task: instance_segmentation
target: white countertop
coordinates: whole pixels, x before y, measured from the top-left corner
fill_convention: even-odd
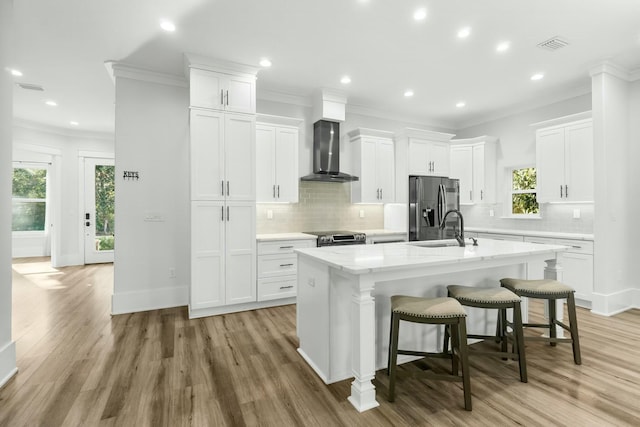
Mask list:
[[[476,262],[498,258],[505,258],[531,255],[552,254],[565,251],[569,247],[558,245],[537,244],[522,242],[501,241],[486,239],[478,239],[478,246],[469,245],[465,247],[452,246],[444,247],[421,247],[413,243],[425,244],[427,242],[395,243],[383,245],[353,245],[300,249],[294,250],[301,256],[309,257],[352,274],[361,274],[415,267],[423,267],[470,262]]]
[[[260,242],[261,241],[271,241],[294,240],[315,240],[318,238],[313,235],[296,232],[294,233],[285,233],[263,234],[256,234],[256,240]]]
[[[545,237],[559,239],[568,239],[594,241],[594,234],[565,233],[567,232],[553,232],[533,230],[502,229],[474,227],[465,227],[465,231],[472,232],[492,233],[499,234],[520,235],[534,237]]]

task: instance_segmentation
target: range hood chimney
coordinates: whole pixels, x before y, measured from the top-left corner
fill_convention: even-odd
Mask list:
[[[340,172],[340,126],[339,121],[344,121],[346,99],[343,95],[325,89],[314,101],[314,119],[318,119],[314,124],[313,151],[313,174],[302,177],[302,181],[336,182],[340,183],[358,181],[360,178]]]

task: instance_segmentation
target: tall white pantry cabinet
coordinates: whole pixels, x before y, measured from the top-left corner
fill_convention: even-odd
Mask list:
[[[257,68],[217,61],[192,55],[185,55],[186,71],[190,81],[190,124],[191,266],[191,280],[189,304],[189,317],[197,317],[231,311],[224,306],[256,302],[256,250],[255,227],[256,181],[255,133],[255,85]]]

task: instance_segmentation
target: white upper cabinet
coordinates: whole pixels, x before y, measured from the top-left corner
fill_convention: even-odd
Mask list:
[[[407,128],[405,132],[408,143],[408,153],[409,175],[424,175],[449,176],[450,170],[450,150],[449,141],[454,135],[452,134]]]
[[[496,144],[496,137],[483,136],[475,138],[451,140],[451,164],[450,177],[460,179],[460,204],[469,204],[496,203]]]
[[[593,155],[593,132],[591,119],[586,119],[536,130],[537,197],[539,202],[578,202],[593,201],[594,182],[593,173],[594,164]]]
[[[260,121],[256,126],[257,170],[256,175],[257,195],[257,202],[274,202],[297,203],[299,182],[298,163],[299,129],[297,125],[274,124]],[[259,120],[268,120],[281,123],[302,123],[300,119],[278,118],[270,116],[259,116]]]
[[[255,113],[256,109],[255,102],[255,84],[256,78],[252,75],[236,75],[195,68],[191,68],[190,73],[190,96],[191,106],[212,109],[243,113]]]
[[[351,143],[353,166],[353,172],[360,180],[352,182],[352,203],[391,203],[395,201],[395,186],[394,149],[393,134],[389,132],[370,129],[359,128],[348,133]]]
[[[200,110],[192,107],[190,121],[191,143],[191,200],[255,200],[255,116],[249,115],[225,113],[208,110]]]

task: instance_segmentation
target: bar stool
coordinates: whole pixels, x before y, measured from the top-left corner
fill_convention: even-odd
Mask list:
[[[466,322],[466,313],[461,305],[455,299],[446,297],[438,298],[425,298],[397,295],[391,297],[391,320],[389,354],[388,362],[389,388],[388,400],[392,403],[395,399],[396,363],[398,354],[436,358],[450,358],[452,362],[452,375],[425,373],[428,378],[439,380],[458,381],[463,382],[464,406],[467,411],[472,409],[467,347]],[[398,349],[398,340],[400,320],[417,323],[430,324],[443,324],[451,327],[452,351],[439,353],[404,350]],[[461,366],[462,376],[458,376],[458,362]]]
[[[549,322],[541,324],[527,323],[523,324],[524,327],[543,328],[549,329],[549,337],[544,337],[540,336],[534,337],[527,336],[524,340],[549,342],[551,346],[555,346],[557,342],[572,343],[573,354],[575,364],[581,365],[581,359],[575,303],[574,295],[575,291],[572,287],[552,279],[532,280],[505,278],[500,280],[501,285],[522,297],[542,299],[546,299],[548,306]],[[569,319],[569,326],[560,321],[556,317],[556,305],[555,303],[557,299],[566,299]],[[562,327],[570,333],[571,338],[557,338],[555,325]]]
[[[467,334],[467,338],[485,339],[494,339],[501,344],[501,351],[497,352],[473,350],[468,353],[472,355],[478,355],[508,358],[519,361],[520,380],[524,383],[528,382],[523,334],[523,326],[521,314],[521,298],[513,292],[507,289],[498,287],[488,288],[453,285],[447,287],[449,297],[455,298],[463,306],[475,307],[487,309],[497,309],[499,313],[497,330],[496,335]],[[513,309],[513,322],[509,322],[506,315],[508,309]],[[444,347],[446,352],[449,338],[448,329],[446,327]],[[512,352],[508,352],[508,342],[512,342]],[[512,332],[509,332],[507,327],[510,327]]]

